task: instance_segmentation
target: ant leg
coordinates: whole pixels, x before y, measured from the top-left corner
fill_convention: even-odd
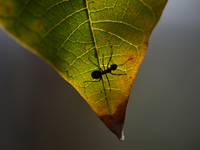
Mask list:
[[[121,66],[127,63],[128,61],[133,59],[134,58],[130,58],[122,64],[116,66]]]
[[[104,70],[105,71],[106,70],[104,64],[104,55],[102,53],[103,58],[102,62]]]
[[[114,63],[111,59],[112,64],[114,64]]]
[[[108,81],[109,87],[110,87],[110,91],[111,93],[111,88],[109,80],[107,75],[105,74]]]
[[[88,60],[92,63],[102,71],[104,71],[102,69],[90,60],[88,56]]]
[[[82,83],[89,82],[101,82],[99,81],[103,78],[98,79],[100,80],[92,81],[85,81]]]
[[[117,64],[117,68],[119,66],[121,66],[125,64],[130,60],[134,58],[130,58],[122,64],[118,65]],[[109,72],[111,73],[109,74],[116,75],[128,75],[126,74],[117,74]],[[116,65],[116,64],[115,63],[115,65]]]
[[[89,58],[88,56],[88,60],[92,63],[97,67],[100,67],[98,66],[89,59]]]
[[[112,46],[111,48],[111,55],[107,65],[107,70],[109,65],[109,64],[112,58],[113,52]]]
[[[116,75],[128,75],[126,74],[117,74],[111,73],[109,74]]]

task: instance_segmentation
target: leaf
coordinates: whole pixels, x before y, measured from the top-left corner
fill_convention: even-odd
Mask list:
[[[123,127],[126,107],[128,100],[132,84],[135,78],[136,74],[145,54],[148,44],[149,36],[160,17],[167,0],[0,0],[0,23],[4,28],[27,48],[41,57],[54,67],[65,80],[72,84],[87,102],[98,116],[104,123],[119,139],[123,139]],[[84,82],[87,81],[97,81],[90,75],[95,71],[107,70],[112,64],[116,64],[118,69],[110,71],[112,74],[104,72],[104,74],[99,82]],[[122,75],[112,75],[114,74],[120,74]]]

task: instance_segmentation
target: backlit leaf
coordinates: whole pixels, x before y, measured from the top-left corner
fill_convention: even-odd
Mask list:
[[[132,84],[147,49],[149,37],[152,31],[159,19],[161,15],[167,0],[0,0],[0,24],[3,27],[27,48],[44,59],[56,69],[65,80],[72,84],[87,102],[98,116],[104,123],[118,138],[123,140],[123,127],[126,107],[128,100]],[[103,72],[102,78],[96,79],[90,75],[95,71],[99,71],[100,75],[95,78],[101,77],[101,72],[100,67],[103,71],[107,70],[109,73]],[[112,64],[117,65],[117,69],[109,70]],[[97,81],[101,79],[99,82],[89,82],[92,81]]]

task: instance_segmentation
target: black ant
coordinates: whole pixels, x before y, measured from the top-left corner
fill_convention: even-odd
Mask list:
[[[109,60],[107,64],[107,69],[105,69],[104,62],[104,55],[102,55],[103,57],[103,66],[104,70],[103,70],[98,66],[94,63],[88,58],[91,63],[92,63],[100,69],[102,71],[97,70],[92,72],[91,76],[92,76],[93,79],[100,79],[96,81],[85,81],[82,83],[87,82],[100,82],[102,78],[103,74],[104,76],[105,74],[108,81],[109,86],[110,88],[110,83],[108,78],[107,73],[109,73],[113,75],[127,75],[125,74],[117,74],[110,72],[116,70],[118,66],[121,66],[125,64],[130,60],[134,58],[130,58],[122,64],[118,65],[116,64],[112,64],[109,69],[109,64],[112,58],[113,53],[112,46],[111,49],[111,55]],[[110,90],[111,92],[111,87]]]

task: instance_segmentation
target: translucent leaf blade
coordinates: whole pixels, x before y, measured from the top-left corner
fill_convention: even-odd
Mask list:
[[[88,103],[97,115],[112,132],[121,140],[123,136],[122,133],[126,108],[131,88],[139,67],[143,59],[147,49],[149,37],[152,31],[159,19],[161,15],[167,0],[109,0],[98,1],[90,0],[53,0],[49,1],[45,0],[0,0],[0,22],[3,27],[26,47],[44,59],[54,67],[65,80],[72,84]],[[102,74],[100,82],[84,82],[87,81],[97,81],[90,75],[95,71],[100,71]],[[113,64],[117,65],[117,69],[106,73],[105,70],[109,70]]]

